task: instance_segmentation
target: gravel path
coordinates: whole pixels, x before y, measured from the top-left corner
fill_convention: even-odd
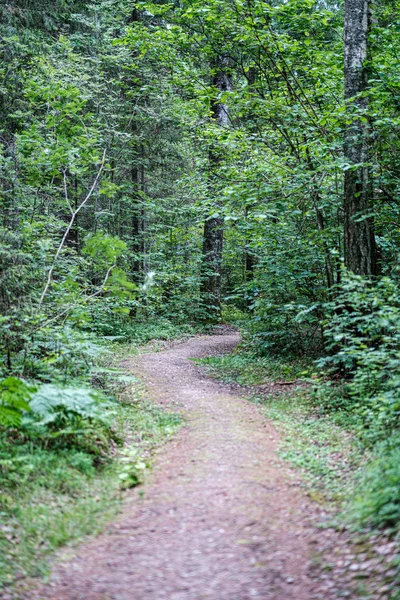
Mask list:
[[[238,335],[198,337],[162,352],[147,354],[125,361],[125,366],[144,380],[154,401],[182,411],[188,424],[158,452],[153,473],[144,487],[144,497],[139,499],[134,491],[120,519],[111,525],[104,534],[81,546],[76,557],[55,567],[50,583],[34,597],[49,600],[252,600],[310,600],[315,597],[329,597],[316,595],[315,582],[310,578],[309,561],[319,535],[311,526],[308,518],[310,503],[298,489],[289,470],[276,457],[277,434],[273,427],[265,422],[255,405],[235,395],[222,385],[205,378],[189,358],[231,351],[239,341]]]

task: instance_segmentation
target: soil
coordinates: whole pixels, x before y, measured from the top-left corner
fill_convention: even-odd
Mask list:
[[[207,379],[189,358],[198,357],[232,351],[239,340],[238,334],[197,337],[162,351],[142,355],[123,362],[126,368],[143,379],[152,398],[158,403],[183,414],[186,424],[174,438],[157,452],[153,472],[139,494],[137,490],[131,492],[119,519],[108,527],[106,532],[81,546],[74,557],[60,562],[54,568],[50,582],[35,593],[30,591],[29,599],[54,600],[308,600],[315,598],[325,599],[353,596],[346,572],[336,571],[340,576],[325,575],[321,563],[324,549],[343,548],[343,540],[338,532],[318,529],[314,523],[324,518],[324,510],[305,495],[299,487],[298,477],[277,458],[278,434],[272,425],[264,420],[257,407],[219,383]]]

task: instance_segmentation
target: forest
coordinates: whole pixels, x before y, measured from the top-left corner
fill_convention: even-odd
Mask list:
[[[178,431],[185,417],[152,404],[139,377],[121,368],[121,362],[149,347],[155,351],[197,335],[240,331],[240,345],[229,353],[201,357],[198,365],[212,378],[246,388],[287,439],[280,454],[304,476],[304,486],[334,509],[339,525],[360,535],[384,537],[395,547],[400,535],[400,9],[398,0],[154,0],[0,0],[0,598],[34,598],[25,591],[13,596],[16,582],[48,574],[48,561],[55,549],[101,529],[116,516],[126,491],[142,483],[154,448]],[[382,594],[359,592],[362,598],[398,598],[400,577],[398,560]]]

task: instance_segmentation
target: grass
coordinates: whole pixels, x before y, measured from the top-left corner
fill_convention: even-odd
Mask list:
[[[49,558],[59,546],[78,541],[85,535],[98,533],[119,511],[126,489],[141,483],[151,462],[152,450],[175,431],[181,422],[179,416],[153,405],[146,397],[141,382],[108,365],[95,370],[92,381],[111,401],[108,405],[106,416],[111,426],[107,428],[108,437],[104,443],[105,429],[100,423],[91,422],[88,429],[68,437],[67,443],[47,435],[31,438],[22,430],[0,430],[0,591],[12,589],[16,581],[29,577],[42,576],[48,572]],[[82,435],[88,436],[88,443],[82,444]],[[102,438],[101,451],[95,444]],[[124,357],[120,351],[118,358]]]
[[[70,386],[91,386],[102,391],[109,402],[102,413],[107,423],[83,418],[78,427],[67,424],[62,427],[62,435],[55,429],[32,435],[25,429],[0,429],[0,590],[10,590],[17,580],[47,574],[50,555],[60,546],[80,540],[83,536],[101,531],[120,509],[125,490],[142,482],[151,462],[152,450],[175,431],[180,423],[179,416],[165,411],[151,403],[146,397],[141,382],[118,368],[118,361],[142,351],[141,346],[153,340],[184,339],[200,330],[189,324],[174,324],[166,318],[153,321],[113,324],[114,335],[107,337],[106,332],[98,332],[101,348],[85,359],[94,365],[77,378],[70,372],[65,382]],[[152,343],[153,352],[157,347]],[[72,433],[64,434],[73,428]]]
[[[289,394],[271,395],[264,398],[254,398],[259,402],[265,417],[275,422],[281,434],[281,440],[279,455],[301,472],[303,483],[312,498],[317,501],[323,502],[327,501],[341,504],[346,501],[354,486],[354,475],[364,462],[366,457],[362,447],[351,432],[336,424],[329,415],[320,414],[311,403],[308,392],[303,390],[297,390]]]
[[[306,359],[297,359],[289,362],[278,357],[260,357],[245,352],[203,359],[198,361],[210,375],[224,381],[254,388],[251,392],[251,399],[259,405],[264,415],[275,423],[281,435],[279,455],[301,472],[303,485],[314,500],[344,503],[351,493],[355,479],[354,475],[366,461],[367,456],[365,450],[351,430],[344,427],[330,415],[321,411],[313,402],[309,389],[298,386],[287,392],[266,395],[255,386],[279,380],[301,380],[311,376],[313,369],[312,363]]]
[[[32,439],[21,431],[0,431],[0,590],[10,590],[16,580],[47,574],[49,558],[59,546],[76,542],[86,535],[98,533],[118,513],[125,490],[140,483],[150,465],[152,450],[179,427],[179,416],[162,410],[148,401],[140,381],[118,369],[116,362],[139,352],[138,345],[153,339],[184,338],[195,331],[184,327],[155,323],[138,325],[137,342],[117,343],[113,346],[113,361],[106,357],[91,373],[91,384],[103,391],[106,397],[114,399],[107,409],[108,428],[94,422],[83,432],[65,442],[54,442],[49,435]],[[353,520],[379,526],[378,511],[385,512],[389,503],[392,516],[398,517],[399,444],[394,445],[389,462],[386,448],[368,465],[374,455],[357,436],[352,416],[343,410],[327,411],[320,408],[317,397],[306,387],[291,388],[289,393],[267,395],[256,387],[272,381],[312,378],[313,364],[306,360],[287,361],[279,358],[257,357],[248,352],[230,354],[198,360],[213,377],[250,387],[253,401],[258,403],[265,416],[275,422],[281,434],[280,455],[302,473],[303,485],[314,500],[343,505],[354,496],[348,515]],[[152,351],[158,348],[155,341]],[[383,482],[386,486],[382,496]]]
[[[198,360],[210,375],[227,382],[234,382],[251,388],[251,399],[258,403],[264,415],[275,423],[281,435],[279,454],[301,473],[303,485],[314,500],[333,503],[341,509],[340,521],[353,528],[372,530],[380,527],[391,534],[398,534],[400,519],[400,435],[388,434],[385,439],[374,445],[370,443],[370,431],[361,429],[359,416],[347,406],[344,399],[331,406],[320,400],[324,387],[316,383],[312,386],[296,386],[287,392],[267,395],[256,387],[261,384],[279,379],[300,379],[312,373],[312,366],[305,361],[294,361],[289,363],[279,358],[259,357],[246,352]]]
[[[0,590],[21,577],[42,575],[46,572],[48,555],[61,545],[89,533],[99,531],[107,520],[117,512],[119,504],[118,489],[118,481],[110,468],[98,473],[82,472],[77,463],[83,459],[90,465],[88,456],[78,456],[72,451],[63,453],[43,451],[22,446],[19,448],[24,464],[41,473],[37,481],[32,479],[5,489],[1,495],[0,562]],[[3,443],[2,455],[5,455]],[[18,467],[14,472],[18,476]]]
[[[308,359],[294,359],[290,362],[285,362],[277,358],[260,357],[247,353],[234,353],[226,355],[201,359],[200,364],[205,366],[209,374],[230,383],[234,382],[244,386],[260,385],[268,381],[289,380],[303,378],[310,375],[312,364]]]
[[[104,339],[115,340],[126,346],[131,346],[137,349],[140,346],[144,345],[153,340],[170,340],[188,337],[197,333],[204,331],[204,326],[185,322],[177,323],[170,320],[164,317],[148,319],[142,322],[134,321],[121,322],[113,325],[110,329],[110,335],[102,331],[100,332]]]

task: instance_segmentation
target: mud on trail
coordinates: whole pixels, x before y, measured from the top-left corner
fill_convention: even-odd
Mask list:
[[[337,590],[321,592],[320,582],[312,578],[311,561],[323,533],[312,525],[309,517],[316,509],[312,502],[300,491],[289,469],[276,456],[277,432],[263,418],[255,405],[231,393],[228,388],[204,377],[190,358],[231,351],[239,341],[238,335],[198,337],[164,351],[140,356],[124,362],[124,367],[143,378],[154,401],[182,412],[187,423],[174,438],[157,453],[153,472],[143,489],[144,497],[139,499],[137,491],[132,493],[119,520],[110,525],[104,534],[82,545],[73,559],[55,566],[50,583],[29,597],[44,600],[228,600],[303,600],[336,598]]]

